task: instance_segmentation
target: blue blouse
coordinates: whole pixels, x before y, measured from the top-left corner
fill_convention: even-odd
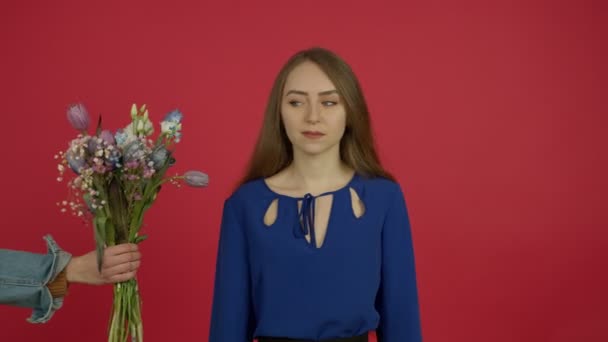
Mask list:
[[[374,329],[381,342],[420,342],[421,335],[414,256],[409,221],[405,201],[400,187],[397,183],[381,178],[366,178],[356,175],[341,189],[316,196],[307,195],[302,198],[291,197],[272,191],[263,179],[254,180],[243,185],[225,201],[218,249],[209,342],[250,342],[256,337],[263,336],[318,340],[356,336]],[[314,242],[314,203],[317,198],[324,195],[334,195],[324,243],[318,248]],[[350,188],[355,190],[365,207],[364,215],[358,218],[353,213]],[[274,199],[278,199],[277,220],[268,227],[264,222],[264,216]],[[309,243],[305,237],[309,230],[312,235]],[[299,199],[303,205],[298,209]]]

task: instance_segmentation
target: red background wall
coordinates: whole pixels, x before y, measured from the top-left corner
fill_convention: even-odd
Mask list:
[[[66,194],[65,184],[57,184],[54,156],[75,134],[64,118],[66,105],[81,100],[95,116],[102,112],[107,127],[124,127],[131,103],[147,103],[156,122],[176,106],[185,113],[183,142],[178,146],[176,172],[196,168],[210,173],[211,186],[204,190],[165,188],[147,219],[149,238],[142,246],[144,258],[139,277],[144,300],[143,313],[146,341],[207,340],[217,238],[222,203],[241,174],[258,131],[266,99],[275,74],[293,52],[314,45],[329,47],[347,59],[359,76],[371,109],[381,157],[402,183],[409,204],[416,249],[424,341],[520,341],[608,341],[608,265],[607,156],[607,34],[608,7],[604,1],[445,1],[256,1],[173,1],[165,3],[122,1],[3,1],[0,12],[0,98],[2,102],[1,234],[0,247],[45,252],[42,236],[51,232],[62,247],[78,255],[93,249],[92,232],[73,218],[60,214],[54,204]],[[27,308],[0,307],[0,334],[2,341],[104,341],[111,300],[111,287],[72,286],[66,304],[46,326],[26,324]]]

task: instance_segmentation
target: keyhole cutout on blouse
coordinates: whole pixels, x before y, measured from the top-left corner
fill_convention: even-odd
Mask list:
[[[356,191],[352,188],[349,188],[351,196],[351,206],[353,211],[353,215],[358,219],[362,217],[365,213],[365,205],[358,195]]]
[[[278,198],[272,201],[267,210],[264,216],[264,224],[268,227],[272,226],[275,222],[277,218],[278,212]]]

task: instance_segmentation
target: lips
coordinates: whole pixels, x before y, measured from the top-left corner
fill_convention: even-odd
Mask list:
[[[301,133],[308,138],[314,139],[324,137],[322,136],[326,135],[320,132],[314,131],[305,131]]]

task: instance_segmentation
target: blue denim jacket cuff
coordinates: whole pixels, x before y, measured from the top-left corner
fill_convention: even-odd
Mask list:
[[[63,304],[63,297],[57,298],[53,298],[47,286],[50,282],[54,280],[59,273],[65,268],[71,259],[72,255],[62,250],[54,240],[51,235],[46,235],[44,238],[47,244],[47,254],[53,258],[52,264],[47,275],[44,276],[43,288],[41,293],[40,304],[39,306],[34,308],[31,317],[27,319],[28,322],[33,323],[45,323],[52,318],[55,311],[61,308]]]

